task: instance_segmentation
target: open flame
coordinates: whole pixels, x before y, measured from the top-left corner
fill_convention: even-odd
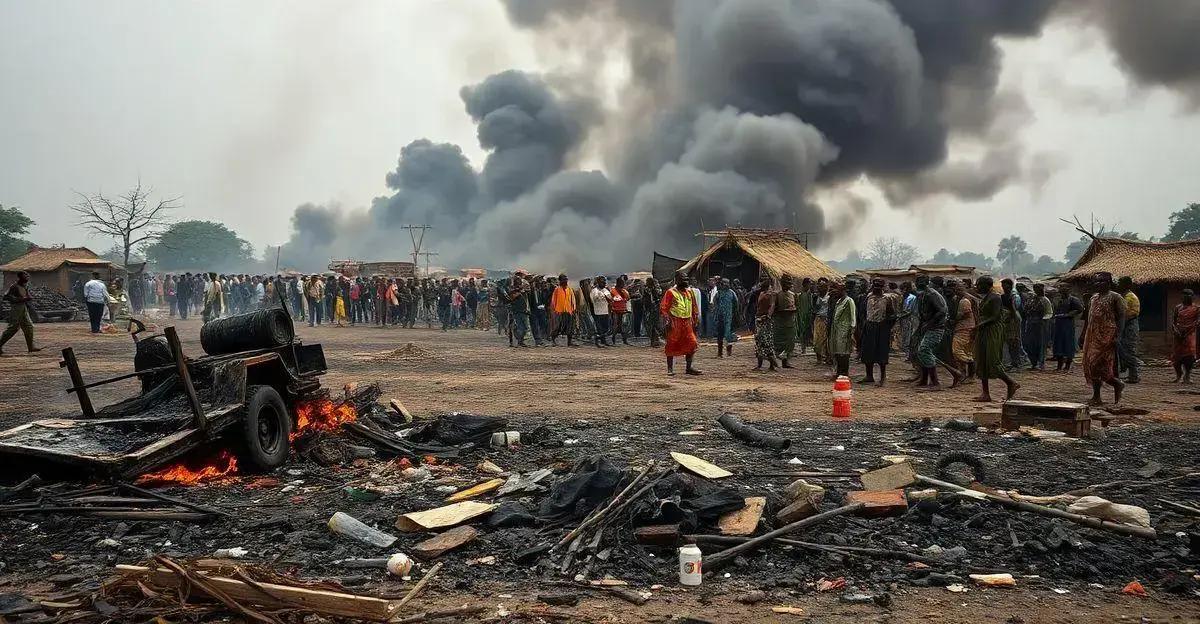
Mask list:
[[[162,470],[141,475],[135,482],[139,485],[162,485],[167,484],[192,485],[236,474],[238,469],[237,459],[229,450],[222,450],[217,455],[200,462],[180,462]]]
[[[354,422],[357,418],[356,410],[352,404],[348,403],[335,404],[328,397],[313,400],[300,402],[296,404],[297,419],[295,428],[291,435],[291,441],[306,433],[316,431],[335,431],[341,428],[346,423]]]

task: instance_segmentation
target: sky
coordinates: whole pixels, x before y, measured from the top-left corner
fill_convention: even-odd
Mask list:
[[[307,202],[363,207],[388,191],[384,181],[404,145],[420,137],[459,144],[476,169],[484,164],[474,124],[464,111],[459,89],[510,67],[538,73],[554,67],[534,34],[511,27],[499,2],[483,0],[313,2],[307,1],[0,0],[0,204],[19,207],[37,222],[28,238],[40,244],[85,244],[101,252],[112,242],[86,234],[68,209],[80,191],[118,193],[141,181],[163,197],[182,197],[173,218],[221,221],[259,249],[288,240],[292,210]],[[1166,231],[1169,214],[1199,199],[1200,114],[1170,91],[1137,87],[1124,76],[1099,32],[1076,23],[1052,22],[1040,38],[1002,43],[1004,55],[1000,90],[1024,95],[1033,114],[1010,133],[1054,171],[1041,185],[1013,186],[980,203],[934,195],[909,208],[892,209],[870,180],[855,181],[848,190],[870,202],[869,219],[820,251],[832,259],[881,235],[900,237],[928,256],[941,247],[994,254],[997,240],[1012,233],[1026,238],[1033,253],[1058,257],[1078,233],[1056,219],[1075,215],[1151,236]],[[843,209],[836,193],[818,197],[830,219]],[[950,159],[970,158],[977,146],[952,144]],[[408,239],[396,239],[397,258],[408,254]]]

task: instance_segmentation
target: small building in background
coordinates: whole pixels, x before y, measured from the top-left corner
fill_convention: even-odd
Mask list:
[[[1109,272],[1115,280],[1125,276],[1131,277],[1141,303],[1140,326],[1142,341],[1146,352],[1159,353],[1169,351],[1173,337],[1172,312],[1181,301],[1181,293],[1186,287],[1200,293],[1200,240],[1165,243],[1135,241],[1116,238],[1094,237],[1089,247],[1071,269],[1060,277],[1061,281],[1070,285],[1086,304],[1091,290],[1089,282],[1097,272]]]
[[[65,296],[75,298],[75,285],[84,283],[91,279],[91,273],[97,270],[106,282],[116,277],[125,275],[125,271],[103,259],[86,247],[41,247],[34,245],[24,254],[1,266],[3,284],[9,284],[16,280],[18,272],[23,271],[30,273],[32,285],[49,288]]]
[[[730,228],[717,232],[705,232],[706,237],[716,237],[716,241],[708,246],[704,251],[679,268],[693,278],[703,281],[711,277],[718,277],[739,280],[747,288],[758,281],[760,275],[766,273],[776,280],[786,274],[791,276],[797,283],[804,278],[839,280],[843,275],[819,259],[806,248],[799,237],[789,230],[754,229],[748,228]]]
[[[912,264],[907,269],[891,268],[865,269],[854,272],[860,277],[867,280],[875,278],[881,278],[888,282],[905,283],[911,283],[920,275],[926,275],[930,277],[940,276],[947,281],[960,281],[964,279],[974,279],[981,274],[976,267],[950,264]]]

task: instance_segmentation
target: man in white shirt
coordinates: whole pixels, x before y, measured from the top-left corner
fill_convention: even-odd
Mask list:
[[[597,347],[607,346],[607,337],[610,333],[609,316],[609,306],[613,296],[606,286],[606,278],[598,275],[590,294],[596,327],[595,343]],[[612,343],[615,347],[615,336]]]
[[[110,297],[106,285],[100,278],[99,272],[92,272],[92,278],[84,286],[84,297],[87,307],[91,329],[91,333],[100,333],[100,323]]]

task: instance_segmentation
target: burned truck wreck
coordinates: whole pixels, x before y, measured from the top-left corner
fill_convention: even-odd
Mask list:
[[[60,367],[65,368],[72,385],[66,391],[77,395],[80,413],[34,421],[0,432],[0,469],[11,473],[65,474],[127,479],[159,467],[205,446],[214,445],[233,451],[244,467],[266,471],[285,463],[300,417],[296,406],[326,395],[319,380],[327,369],[321,344],[307,345],[296,339],[291,319],[283,308],[269,308],[208,322],[201,330],[201,342],[205,355],[191,359],[183,351],[174,327],[166,327],[162,334],[139,338],[135,332],[134,372],[86,383],[72,348],[63,349]],[[93,406],[87,389],[135,377],[141,382],[142,394],[98,409]]]

